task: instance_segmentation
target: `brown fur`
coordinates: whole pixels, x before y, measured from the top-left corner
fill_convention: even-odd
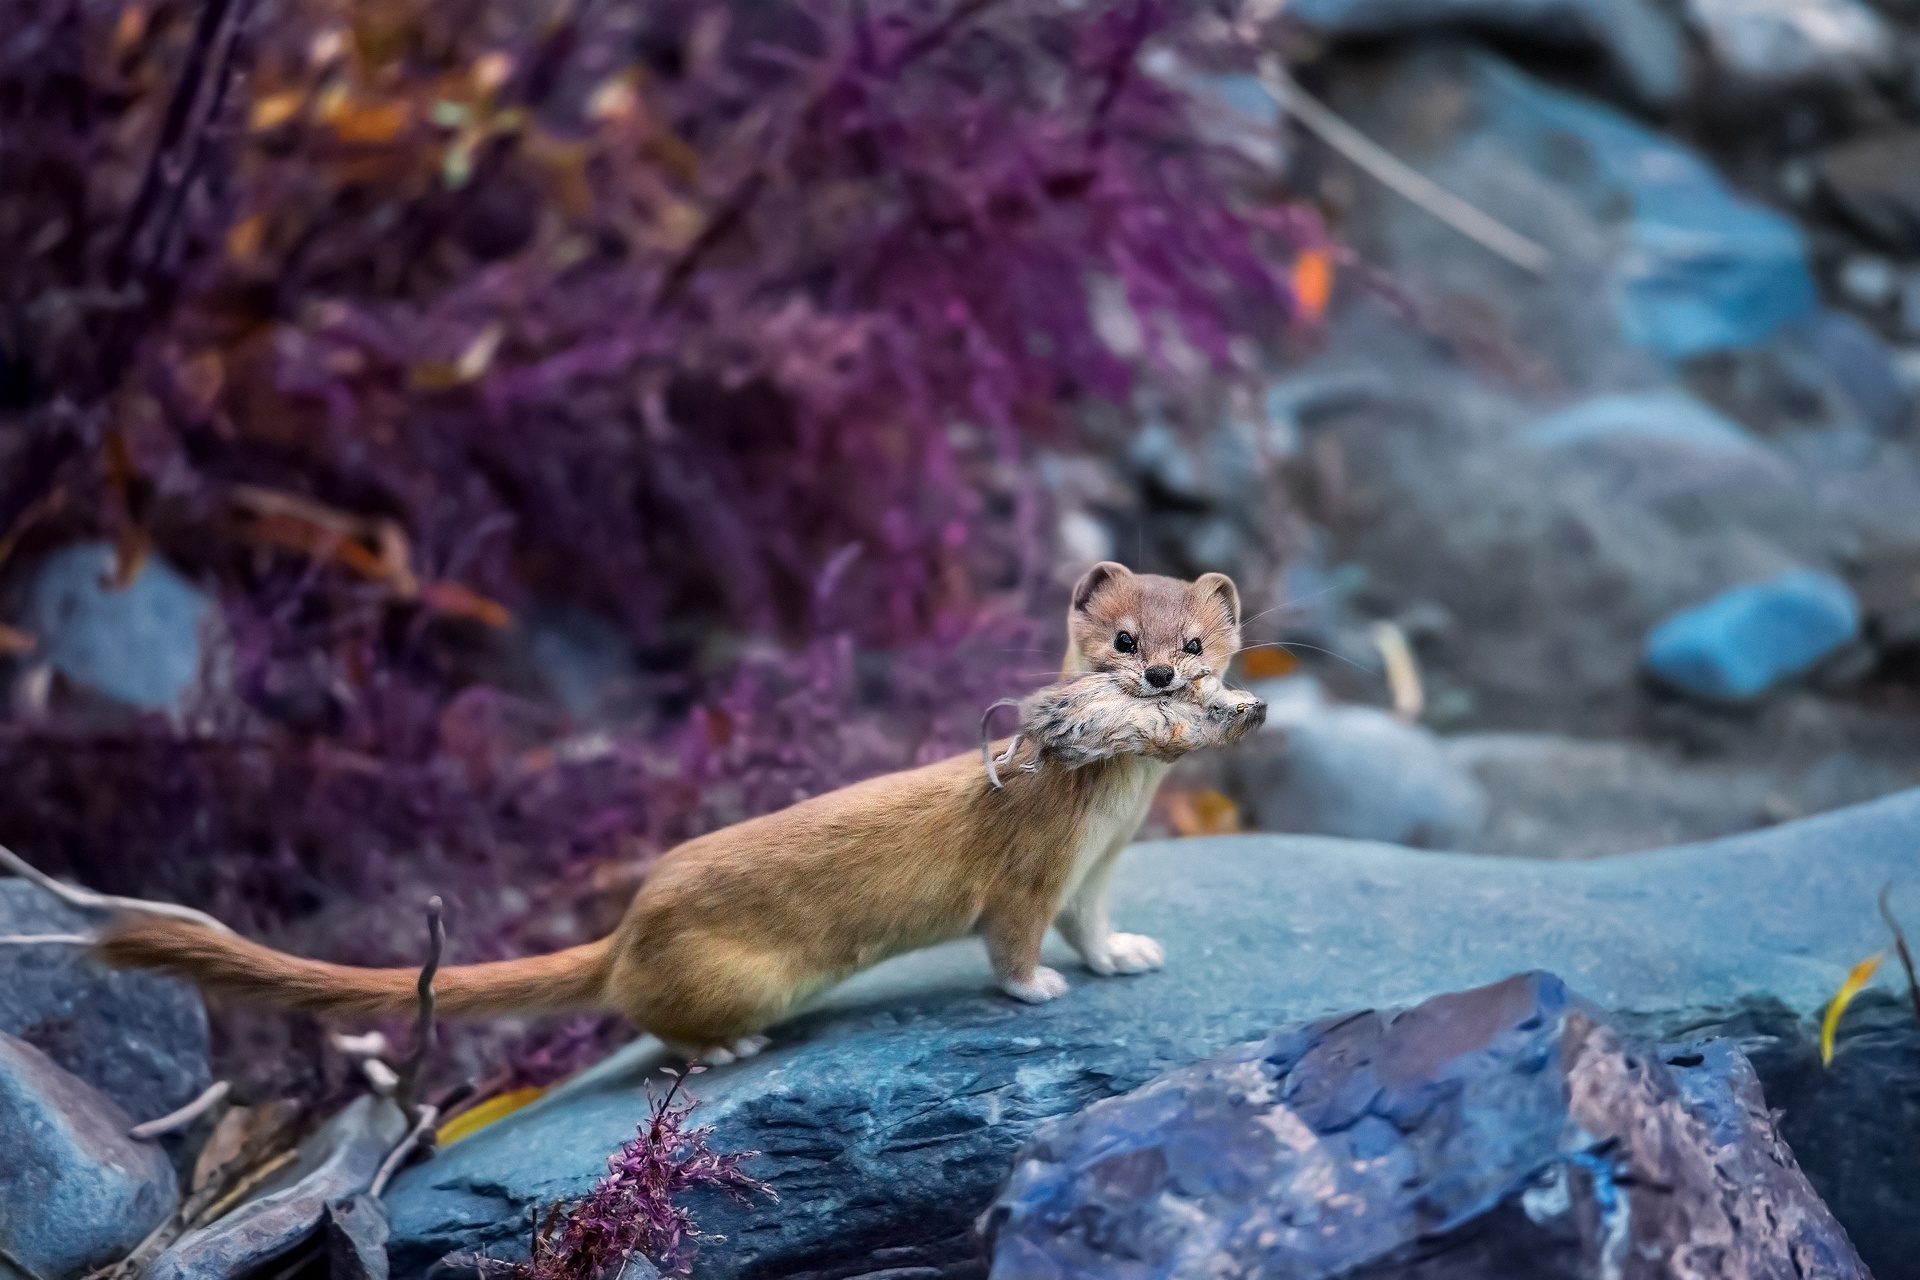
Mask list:
[[[1026,999],[1045,999],[1050,971],[1037,969],[1043,936],[1054,922],[1098,973],[1127,972],[1157,965],[1158,944],[1111,933],[1105,922],[1105,885],[1114,858],[1135,831],[1165,766],[1136,756],[1097,759],[1078,767],[1014,772],[994,791],[974,754],[878,777],[688,841],[661,857],[611,938],[548,956],[442,970],[436,984],[441,1009],[452,1017],[609,1008],[682,1049],[723,1046],[780,1020],[811,994],[892,955],[975,933],[983,937],[1001,982]],[[1225,668],[1238,644],[1238,597],[1229,579],[1212,573],[1191,584],[1102,564],[1075,589],[1067,673],[1108,672],[1122,687],[1144,697],[1178,694]],[[109,965],[168,970],[244,1002],[354,1016],[403,1014],[413,1008],[416,973],[407,969],[367,970],[303,960],[175,919],[144,918],[121,922],[98,950]],[[1169,691],[1149,689],[1143,672],[1154,664],[1172,665],[1178,676]],[[1114,636],[1124,628],[1140,642],[1135,655],[1116,652]],[[1203,642],[1200,656],[1182,650],[1195,637]]]

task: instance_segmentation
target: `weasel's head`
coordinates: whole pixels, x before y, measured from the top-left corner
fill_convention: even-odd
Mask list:
[[[1140,697],[1182,690],[1206,674],[1222,675],[1239,646],[1240,599],[1233,581],[1222,573],[1208,573],[1191,582],[1156,575],[1136,574],[1114,562],[1101,562],[1086,573],[1074,589],[1069,615],[1069,643],[1065,666],[1068,674],[1103,672],[1119,674]]]

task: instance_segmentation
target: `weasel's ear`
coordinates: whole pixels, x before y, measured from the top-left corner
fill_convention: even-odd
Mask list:
[[[1216,595],[1225,605],[1233,625],[1238,627],[1241,616],[1241,603],[1237,587],[1227,575],[1215,571],[1201,575],[1194,583],[1194,589],[1201,599]]]
[[[1103,586],[1110,581],[1132,576],[1130,570],[1116,562],[1104,561],[1097,564],[1087,571],[1075,586],[1072,596],[1072,609],[1077,612],[1085,612],[1094,594]]]

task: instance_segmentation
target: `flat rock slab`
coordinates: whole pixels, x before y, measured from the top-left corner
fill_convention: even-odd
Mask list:
[[[703,1227],[728,1238],[704,1249],[698,1269],[705,1278],[864,1274],[905,1267],[981,1269],[972,1223],[995,1196],[1034,1127],[1283,1025],[1352,1009],[1409,1006],[1429,997],[1544,968],[1605,1009],[1639,1015],[1642,1027],[1679,1032],[1768,1012],[1770,1035],[1790,1034],[1829,999],[1852,964],[1886,943],[1873,899],[1892,880],[1896,912],[1920,921],[1920,792],[1915,791],[1753,835],[1594,862],[1530,862],[1313,837],[1246,836],[1141,844],[1125,856],[1116,882],[1117,923],[1161,938],[1170,956],[1166,972],[1130,979],[1097,979],[1058,958],[1074,989],[1048,1006],[1021,1007],[990,993],[990,972],[978,944],[959,944],[896,960],[840,988],[816,1011],[778,1030],[767,1054],[694,1081],[716,1149],[765,1152],[747,1167],[779,1189],[779,1207],[694,1200]],[[409,1280],[453,1250],[523,1253],[531,1209],[584,1193],[648,1113],[643,1089],[661,1059],[644,1041],[534,1105],[403,1175],[389,1195],[393,1275]],[[1881,1239],[1854,1238],[1869,1266],[1889,1280],[1881,1261],[1920,1258],[1920,1225],[1894,1219]],[[1910,1147],[1871,1177],[1920,1180],[1920,1157]],[[1821,1172],[1803,1160],[1817,1188],[1831,1200],[1845,1169]]]
[[[80,946],[56,945],[0,946],[0,1032],[27,1041],[125,1109],[137,1123],[166,1114],[201,1093],[209,1084],[209,1031],[203,1004],[191,985],[153,974],[111,970],[92,961]],[[103,917],[75,910],[42,888],[20,879],[0,879],[0,935],[78,934],[97,927]]]

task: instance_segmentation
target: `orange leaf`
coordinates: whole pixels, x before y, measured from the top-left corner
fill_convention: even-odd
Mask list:
[[[264,241],[265,215],[256,213],[237,224],[229,231],[226,243],[227,255],[231,261],[242,262],[252,259],[258,254]]]
[[[12,656],[32,652],[37,646],[37,638],[31,634],[0,623],[0,655]]]
[[[504,629],[512,624],[512,614],[502,605],[457,582],[451,581],[438,581],[425,586],[420,594],[423,602],[436,613],[447,616],[466,618],[497,629]]]
[[[1178,834],[1186,837],[1235,833],[1241,829],[1238,809],[1232,800],[1214,789],[1172,793],[1168,799],[1169,820]]]
[[[1300,663],[1297,655],[1289,650],[1278,648],[1259,648],[1246,651],[1242,658],[1244,678],[1250,680],[1278,678],[1290,675],[1299,669]]]
[[[1293,289],[1309,319],[1318,320],[1324,313],[1330,299],[1334,281],[1334,266],[1331,254],[1324,250],[1308,250],[1301,253],[1295,262],[1292,274]]]
[[[331,122],[339,138],[344,142],[374,145],[393,142],[411,123],[413,117],[412,106],[405,102],[395,102],[377,106],[349,107],[339,112]]]

